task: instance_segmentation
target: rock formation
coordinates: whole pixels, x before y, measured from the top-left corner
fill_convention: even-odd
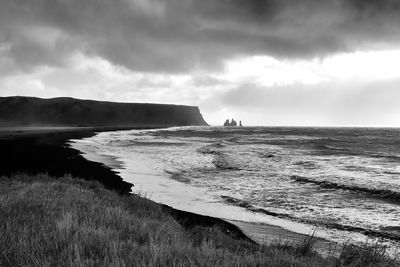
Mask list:
[[[177,126],[200,125],[208,125],[203,118],[198,107],[192,106],[174,105],[135,103],[121,103],[86,100],[82,100],[71,98],[61,98],[45,99],[30,97],[0,97],[0,127],[27,126],[61,126],[116,127],[158,127]]]
[[[229,119],[226,120],[224,124],[224,126],[238,126],[237,122],[232,118],[230,122]],[[239,126],[242,126],[241,120]]]

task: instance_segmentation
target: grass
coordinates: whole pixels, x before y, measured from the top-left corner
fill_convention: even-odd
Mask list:
[[[122,196],[106,189],[98,183],[65,177],[56,179],[43,175],[32,176],[16,175],[10,178],[0,177],[0,266],[395,266],[399,264],[389,258],[378,248],[362,248],[350,245],[337,257],[322,258],[312,250],[312,238],[305,240],[303,245],[295,245],[274,244],[261,246],[232,238],[226,235],[218,228],[195,227],[187,231],[171,217],[163,211],[159,205],[145,198],[136,195]]]

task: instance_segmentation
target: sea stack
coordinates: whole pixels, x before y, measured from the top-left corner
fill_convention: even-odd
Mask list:
[[[224,126],[238,126],[238,123],[232,118],[230,122],[229,119],[226,120],[224,124]],[[240,120],[239,126],[242,126],[242,124]]]

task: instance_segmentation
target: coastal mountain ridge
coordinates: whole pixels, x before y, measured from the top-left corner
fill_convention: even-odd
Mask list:
[[[133,126],[150,126],[154,127],[177,126],[199,126],[208,125],[202,116],[198,107],[194,106],[163,104],[135,103],[126,103],[85,100],[64,97],[48,99],[37,98],[35,97],[14,96],[10,97],[0,97],[0,127],[35,126],[35,127],[60,126],[71,127],[122,126],[126,127]]]

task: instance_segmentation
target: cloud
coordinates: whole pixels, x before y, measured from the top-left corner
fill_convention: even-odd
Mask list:
[[[2,0],[0,4],[0,44],[12,44],[6,56],[22,71],[28,71],[40,65],[63,66],[75,53],[83,53],[90,56],[103,58],[113,64],[137,71],[168,73],[186,72],[198,69],[219,69],[226,60],[239,56],[260,55],[268,55],[277,58],[306,58],[323,56],[338,52],[393,46],[399,44],[400,4],[394,0],[329,0],[325,1],[309,0],[201,0],[113,0]]]
[[[400,110],[398,87],[400,76],[398,72],[400,59],[400,1],[394,0],[155,0],[0,0],[0,95],[29,95],[45,97],[66,96],[116,101],[169,103],[199,105],[209,122],[219,124],[229,116],[244,120],[245,124],[284,125],[386,125],[398,125]]]
[[[188,74],[171,74],[138,72],[114,65],[104,59],[78,55],[69,60],[68,68],[45,67],[37,68],[32,73],[11,75],[7,78],[0,78],[0,95],[28,95],[44,97],[70,96],[79,98],[127,102],[147,102],[198,105],[209,123],[219,125],[228,117],[234,117],[248,125],[399,125],[400,105],[400,74],[396,71],[400,56],[399,51],[384,52],[354,54],[331,57],[321,61],[280,61],[267,57],[255,57],[231,62],[222,74],[213,72],[201,72]],[[243,66],[246,71],[239,75],[239,66]]]

